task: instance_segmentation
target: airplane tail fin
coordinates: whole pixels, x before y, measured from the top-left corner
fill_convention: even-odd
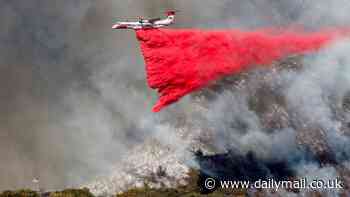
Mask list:
[[[180,12],[177,10],[169,10],[165,12],[166,16],[172,16],[176,14],[176,12]]]

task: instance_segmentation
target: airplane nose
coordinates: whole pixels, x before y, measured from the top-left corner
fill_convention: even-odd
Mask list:
[[[116,24],[112,26],[113,29],[117,29],[118,28],[118,24]]]

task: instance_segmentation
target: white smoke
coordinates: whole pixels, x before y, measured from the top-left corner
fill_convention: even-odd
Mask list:
[[[292,162],[295,158],[303,155],[302,147],[308,144],[301,145],[296,136],[303,136],[307,138],[313,137],[308,143],[317,144],[319,140],[324,141],[328,152],[334,156],[338,162],[349,161],[350,140],[347,129],[342,126],[348,122],[348,112],[342,110],[343,100],[350,89],[349,78],[350,60],[347,54],[350,44],[347,40],[340,40],[331,46],[315,54],[304,56],[302,69],[284,70],[276,75],[273,70],[270,74],[262,73],[257,75],[251,74],[241,89],[228,89],[209,105],[208,112],[205,117],[204,125],[209,127],[213,133],[214,146],[220,151],[233,149],[245,154],[249,151],[255,153],[258,158]],[[263,127],[257,111],[253,110],[247,95],[253,96],[259,87],[264,87],[268,95],[271,88],[273,93],[283,97],[285,106],[290,118],[297,122],[293,124],[300,124],[295,128],[291,122],[287,128],[270,130]],[[302,162],[295,166],[295,170],[303,177],[307,176],[310,179],[333,180],[340,177],[335,168],[331,167],[315,167],[319,165],[306,162]],[[328,196],[339,196],[338,191],[325,191]],[[320,129],[321,133],[316,134],[313,128]],[[273,105],[280,104],[270,100]],[[274,111],[281,116],[285,114]],[[323,145],[311,146],[319,148]],[[267,99],[274,99],[272,95]]]

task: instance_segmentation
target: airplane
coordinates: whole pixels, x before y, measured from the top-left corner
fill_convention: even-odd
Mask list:
[[[136,30],[141,29],[146,29],[159,28],[170,25],[174,23],[176,11],[170,10],[172,11],[166,11],[165,13],[167,17],[163,19],[159,18],[148,19],[144,19],[140,17],[139,21],[133,22],[118,22],[111,27],[114,29],[132,29]]]

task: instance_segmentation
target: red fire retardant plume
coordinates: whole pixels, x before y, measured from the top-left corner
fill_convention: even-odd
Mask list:
[[[164,107],[178,100],[182,97],[209,84],[212,81],[224,76],[235,74],[253,67],[255,65],[268,65],[273,61],[291,54],[298,54],[308,52],[319,49],[328,43],[339,34],[333,31],[328,31],[315,33],[277,32],[264,30],[251,32],[245,32],[237,30],[218,30],[174,29],[149,29],[147,30],[137,30],[136,32],[146,64],[147,81],[150,87],[158,90],[159,96],[159,100],[153,108],[153,112],[158,112]]]

